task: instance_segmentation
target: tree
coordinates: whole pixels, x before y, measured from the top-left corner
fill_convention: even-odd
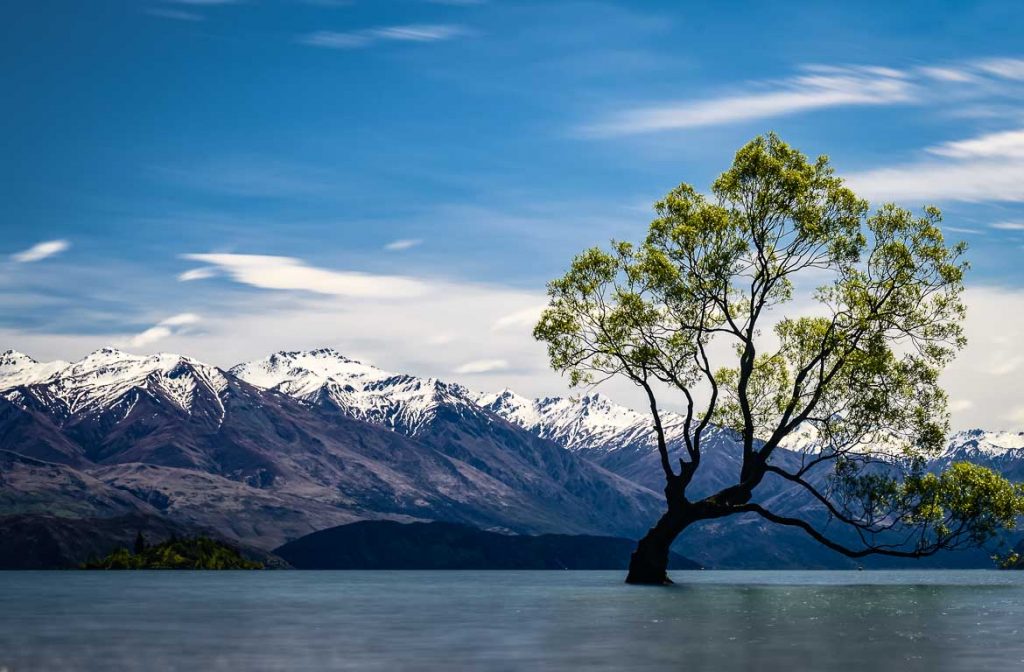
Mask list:
[[[140,530],[139,530],[135,539],[134,544],[134,555],[141,555],[145,552],[147,548],[147,544],[145,538]]]
[[[738,151],[731,167],[713,182],[710,198],[683,183],[655,205],[656,216],[643,243],[612,242],[609,249],[592,248],[577,256],[565,276],[548,284],[549,303],[533,334],[546,344],[552,367],[568,375],[572,386],[595,384],[614,376],[625,376],[646,393],[665,482],[666,512],[639,542],[631,559],[627,583],[666,584],[669,547],[683,530],[695,522],[745,513],[799,529],[828,547],[855,559],[872,554],[917,558],[945,549],[986,542],[1024,513],[1024,489],[979,466],[958,463],[939,475],[925,470],[927,457],[940,450],[949,427],[945,396],[937,375],[962,346],[964,244],[946,245],[939,227],[940,211],[928,206],[919,217],[890,203],[873,212],[836,176],[825,155],[812,162],[773,134],[756,138]],[[742,464],[734,484],[700,500],[687,498],[688,487],[700,470],[704,439],[715,425],[733,431],[742,448]],[[812,497],[833,522],[855,533],[856,544],[841,541],[806,520],[777,514],[756,501],[756,489],[768,478],[783,478]],[[666,440],[658,395],[673,392],[684,409],[684,441],[676,466]],[[798,431],[813,431],[818,439],[793,467],[774,459],[785,439]],[[800,299],[800,313],[778,318],[778,311]],[[719,366],[725,351],[729,366]]]

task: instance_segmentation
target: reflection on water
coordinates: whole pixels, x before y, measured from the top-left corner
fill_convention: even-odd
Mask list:
[[[669,588],[627,587],[618,572],[0,572],[0,669],[23,670],[607,670],[894,670],[921,671],[1011,669],[1024,668],[1024,572],[969,571],[873,572],[676,572],[679,585]]]

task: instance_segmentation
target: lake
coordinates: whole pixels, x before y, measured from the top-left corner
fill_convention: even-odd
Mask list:
[[[675,572],[676,587],[626,587],[621,572],[299,572],[0,572],[0,670],[19,672],[30,670],[484,670],[871,670],[1020,670],[1024,662],[1024,572],[932,571],[793,572],[729,571]]]

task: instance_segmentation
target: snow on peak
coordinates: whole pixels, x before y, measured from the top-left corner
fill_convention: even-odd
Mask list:
[[[329,348],[295,352],[278,352],[260,360],[239,364],[231,369],[231,373],[254,386],[274,390],[313,403],[329,402],[352,417],[392,428],[413,435],[439,405],[446,404],[464,407],[474,406],[468,390],[460,385],[441,381],[437,379],[390,373],[376,367],[347,357]]]
[[[254,386],[269,389],[276,389],[291,396],[304,397],[317,392],[326,385],[332,383],[346,385],[356,382],[361,384],[388,377],[392,375],[373,366],[349,358],[329,348],[305,351],[282,351],[274,353],[263,359],[239,364],[229,371]]]
[[[531,400],[506,389],[500,393],[479,395],[476,402],[507,420],[562,444],[572,450],[598,450],[604,452],[627,446],[656,447],[652,420],[649,415],[615,403],[603,394],[589,394],[578,398],[550,397]],[[673,413],[663,413],[662,418],[669,440],[682,438],[682,418]]]
[[[511,422],[529,430],[536,430],[542,421],[542,416],[538,411],[534,400],[520,395],[508,388],[506,388],[499,393],[485,393],[475,395],[474,400],[478,405],[494,413]]]
[[[100,409],[111,404],[132,388],[149,388],[163,393],[184,410],[190,411],[200,388],[206,388],[219,400],[219,396],[227,387],[227,380],[219,369],[184,356],[171,353],[162,353],[146,356],[130,354],[107,346],[95,351],[78,361],[64,367],[47,382],[55,397],[64,401],[71,413]]]
[[[962,459],[970,457],[977,457],[1000,458],[1012,453],[1024,452],[1024,432],[990,431],[975,428],[961,431],[952,435],[943,456],[950,459]]]
[[[51,362],[39,362],[23,353],[10,349],[0,353],[0,389],[6,389],[23,385],[30,385],[45,382],[66,367],[68,363],[60,360]]]

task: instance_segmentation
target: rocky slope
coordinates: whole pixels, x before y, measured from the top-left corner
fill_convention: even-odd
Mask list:
[[[314,531],[361,520],[450,521],[501,531],[608,534],[636,537],[661,513],[661,470],[648,414],[617,405],[602,395],[529,400],[509,390],[485,395],[450,382],[387,372],[327,349],[278,353],[225,370],[179,355],[134,356],[107,347],[76,362],[39,363],[17,352],[0,353],[0,515],[52,513],[64,517],[98,518],[128,515],[160,515],[178,524],[213,528],[232,539],[269,549]],[[739,517],[706,523],[687,532],[679,542],[682,552],[708,566],[853,566],[796,531],[767,526],[760,518]],[[933,468],[961,459],[986,464],[1015,479],[1024,479],[1024,435],[973,430],[956,434]],[[740,447],[731,433],[713,428],[706,436],[705,457],[692,494],[705,495],[733,482],[740,467]],[[756,495],[774,510],[825,524],[828,518],[809,495],[770,475]],[[816,449],[813,435],[800,436],[775,453],[774,462],[789,467]],[[683,454],[682,417],[668,412],[664,416],[671,453]],[[967,554],[941,561],[953,565],[988,562]]]
[[[46,482],[50,492],[40,498],[87,508],[90,515],[105,515],[101,503],[112,491],[140,511],[156,510],[180,522],[212,527],[242,541],[269,548],[317,529],[362,519],[447,520],[521,532],[555,531],[636,534],[657,509],[657,496],[463,400],[455,386],[400,377],[386,386],[397,391],[393,396],[381,394],[382,380],[367,381],[362,407],[320,389],[317,398],[253,385],[234,374],[179,355],[136,356],[105,348],[69,365],[42,365],[18,353],[4,353],[6,387],[0,393],[0,450],[9,451],[12,468],[2,470],[4,513],[21,512],[41,497],[24,483]],[[18,461],[35,459],[29,467]]]

